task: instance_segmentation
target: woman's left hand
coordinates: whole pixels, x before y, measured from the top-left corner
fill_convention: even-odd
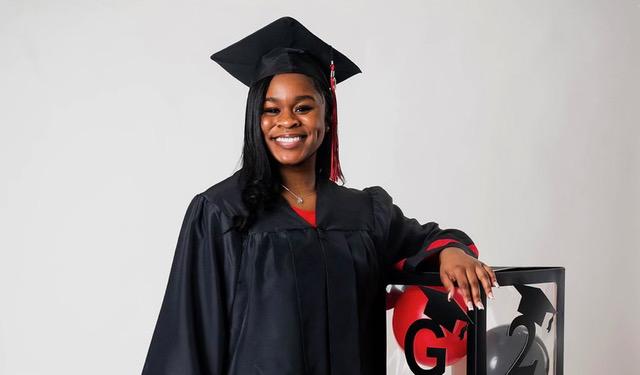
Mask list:
[[[480,283],[489,298],[493,298],[492,286],[498,286],[495,274],[491,268],[482,262],[464,252],[461,248],[449,247],[442,250],[439,255],[440,265],[439,271],[441,280],[446,289],[449,291],[448,298],[450,300],[454,293],[455,283],[460,290],[467,306],[469,310],[473,310],[472,300],[478,309],[484,309],[480,296]]]

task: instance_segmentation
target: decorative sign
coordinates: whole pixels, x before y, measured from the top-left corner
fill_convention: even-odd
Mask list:
[[[494,267],[499,285],[493,288],[494,299],[487,300],[483,292],[482,299],[485,310],[468,311],[460,294],[456,293],[450,302],[436,272],[415,273],[395,272],[387,280],[387,375],[419,374],[432,375],[563,375],[564,278],[564,267]]]

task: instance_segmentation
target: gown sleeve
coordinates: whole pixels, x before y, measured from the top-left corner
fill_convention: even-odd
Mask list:
[[[439,263],[437,254],[447,247],[458,247],[473,257],[478,258],[478,252],[476,246],[467,234],[458,229],[441,229],[436,222],[420,223],[414,218],[406,218],[399,207],[394,204],[389,194],[381,186],[374,186],[363,189],[369,193],[372,199],[376,241],[381,250],[386,268],[392,267],[401,271],[437,271]]]
[[[216,215],[205,197],[199,194],[193,198],[188,207],[181,227],[164,297],[141,375],[222,375],[227,343],[226,316],[224,309],[223,282],[221,252],[214,244],[213,230],[216,226]]]

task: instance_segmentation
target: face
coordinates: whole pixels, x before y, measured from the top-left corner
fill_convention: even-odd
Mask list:
[[[315,153],[323,141],[326,129],[325,116],[325,105],[322,95],[316,91],[311,78],[303,74],[297,73],[284,73],[275,75],[271,81],[265,97],[261,119],[261,127],[266,144],[271,153],[280,164],[289,166],[297,165],[310,160],[315,162]]]

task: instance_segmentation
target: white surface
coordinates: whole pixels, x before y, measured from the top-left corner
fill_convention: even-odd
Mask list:
[[[565,374],[631,374],[633,358],[640,344],[637,279],[639,218],[640,1],[562,1],[444,1],[356,2],[138,1],[0,1],[0,264],[0,373],[10,375],[53,374],[139,374],[164,292],[180,224],[191,196],[233,173],[240,156],[247,89],[210,60],[209,55],[284,14],[293,16],[354,60],[365,72],[338,85],[341,155],[348,186],[382,185],[408,216],[464,230],[474,239],[486,263],[501,265],[561,265],[567,268]]]

